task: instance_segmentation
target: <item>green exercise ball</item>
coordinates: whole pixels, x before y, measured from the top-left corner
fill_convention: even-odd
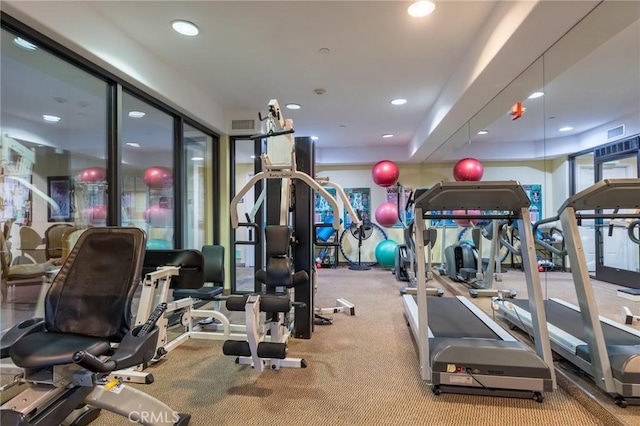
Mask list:
[[[395,255],[398,244],[396,241],[390,240],[382,240],[377,246],[375,250],[375,256],[377,261],[381,266],[386,268],[390,268],[394,267],[395,263]]]

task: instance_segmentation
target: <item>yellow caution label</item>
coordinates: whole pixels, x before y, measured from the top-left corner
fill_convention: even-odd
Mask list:
[[[118,379],[114,379],[105,384],[104,387],[104,391],[109,391],[120,383],[120,380]]]

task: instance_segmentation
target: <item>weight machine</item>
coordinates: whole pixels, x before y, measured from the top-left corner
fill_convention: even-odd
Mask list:
[[[266,117],[258,116],[265,124],[265,132],[251,139],[266,139],[266,153],[261,156],[262,171],[253,176],[233,198],[230,205],[231,226],[235,229],[240,227],[259,228],[255,223],[240,223],[237,209],[240,202],[250,189],[259,182],[266,180],[265,197],[266,214],[265,241],[267,257],[266,269],[256,274],[256,280],[265,286],[267,291],[246,296],[230,296],[225,304],[230,311],[245,311],[247,330],[246,340],[227,340],[222,347],[226,355],[236,356],[239,364],[251,365],[259,373],[265,368],[277,370],[283,367],[306,368],[306,360],[287,357],[287,343],[290,336],[310,338],[313,330],[315,313],[313,301],[315,275],[311,218],[313,214],[314,191],[326,199],[335,212],[339,211],[337,202],[314,177],[314,163],[313,142],[308,138],[293,138],[293,121],[284,118],[277,100],[270,100]],[[342,189],[336,186],[337,191],[353,221],[360,223]],[[340,217],[336,214],[333,218],[333,228],[337,230],[340,226]],[[290,309],[294,308],[294,322],[289,319]],[[294,290],[294,302],[290,300],[289,289]],[[265,313],[267,321],[263,321],[261,311]]]
[[[395,261],[394,275],[398,281],[409,282],[409,286],[400,288],[401,296],[406,294],[413,295],[417,294],[417,280],[416,276],[417,266],[417,259],[420,255],[416,252],[414,236],[415,218],[411,219],[407,224],[400,211],[400,190],[404,191],[404,187],[399,183],[397,183],[398,193],[397,203],[398,217],[403,226],[403,231],[405,243],[398,245]],[[424,246],[429,246],[436,243],[437,237],[437,231],[432,228],[424,230],[422,237]],[[425,278],[428,282],[433,279],[431,256],[429,254],[425,271]],[[427,296],[442,296],[444,293],[443,289],[430,287],[426,288]],[[405,204],[404,211],[410,210],[414,203],[414,191],[411,191]],[[419,189],[415,191],[416,198],[423,194],[427,189]]]
[[[482,226],[476,226],[471,221],[472,228],[473,247],[469,244],[459,242],[447,247],[444,252],[447,268],[447,274],[452,280],[463,283],[469,286],[469,293],[472,298],[481,297],[497,297],[503,294],[513,299],[517,294],[516,290],[509,289],[497,289],[493,287],[494,282],[502,282],[500,251],[502,243],[500,232],[506,222],[494,219]],[[489,258],[485,270],[483,255],[483,239],[490,240]]]
[[[149,426],[164,425],[188,425],[191,415],[178,413],[160,401],[136,389],[127,387],[119,379],[111,380],[107,377],[112,371],[148,362],[154,350],[159,331],[156,322],[163,314],[165,306],[161,305],[139,326],[130,327],[131,301],[139,281],[146,235],[137,228],[90,228],[81,235],[70,255],[55,278],[46,296],[44,318],[34,318],[21,322],[9,330],[0,341],[0,355],[3,359],[9,355],[14,364],[25,370],[0,390],[4,391],[13,385],[25,383],[27,389],[1,406],[0,423],[4,425],[86,425],[96,418],[100,409],[108,410],[136,422]],[[112,265],[122,265],[114,269]]]
[[[246,326],[242,324],[233,324],[220,310],[222,287],[215,284],[222,284],[224,258],[212,259],[224,256],[221,246],[204,246],[201,250],[154,250],[146,252],[143,270],[144,276],[136,318],[136,325],[140,324],[151,312],[156,304],[163,303],[166,307],[166,312],[158,321],[159,329],[157,343],[153,356],[146,364],[140,364],[128,369],[113,372],[110,377],[126,382],[149,384],[154,382],[153,375],[145,371],[148,365],[158,362],[165,358],[169,352],[190,339],[219,340],[246,338]],[[183,333],[169,341],[168,328],[178,324],[184,327]],[[211,273],[215,277],[204,277],[205,257],[215,264]],[[200,309],[201,303],[212,301],[216,304],[214,309]],[[206,318],[210,326],[203,326],[195,320],[199,318]],[[169,301],[171,288],[174,288],[174,301]],[[206,284],[211,278],[215,285],[211,287]]]

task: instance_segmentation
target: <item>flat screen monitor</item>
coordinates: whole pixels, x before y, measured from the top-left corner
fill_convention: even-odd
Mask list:
[[[142,269],[143,279],[146,274],[154,271],[163,266],[180,266],[180,274],[171,278],[171,288],[188,289],[196,289],[204,286],[204,260],[201,252],[193,249],[172,249],[170,250],[146,250]]]

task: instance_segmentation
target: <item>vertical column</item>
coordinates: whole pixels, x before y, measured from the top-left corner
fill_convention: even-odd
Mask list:
[[[541,357],[550,369],[553,389],[557,389],[557,386],[548,330],[541,285],[540,276],[537,270],[538,266],[536,256],[535,245],[529,213],[528,207],[524,207],[520,209],[518,221],[518,230],[520,230],[522,265],[524,270],[527,288],[527,293],[529,301],[529,312],[531,312],[533,337],[537,354]]]
[[[313,285],[312,279],[313,275],[313,245],[312,230],[314,191],[305,183],[298,179],[294,182],[295,186],[294,199],[295,203],[294,220],[294,231],[296,242],[294,253],[294,263],[295,271],[306,271],[310,277],[309,284],[295,288],[295,301],[306,304],[304,308],[295,307],[295,321],[294,336],[300,338],[311,338],[314,322]],[[311,177],[315,178],[315,149],[314,142],[308,137],[295,138],[295,154],[298,171],[305,173]]]
[[[422,207],[416,207],[414,216],[415,232],[415,255],[417,259],[417,295],[418,317],[418,341],[419,357],[421,372],[421,376],[423,380],[432,381],[432,372],[430,364],[428,316],[427,305],[426,282],[424,255],[424,219]],[[429,258],[432,253],[429,252]]]
[[[584,337],[588,345],[592,368],[593,379],[605,392],[615,393],[615,387],[601,324],[599,318],[595,297],[589,276],[587,262],[578,228],[574,207],[566,207],[560,215],[561,224],[564,231],[564,237],[579,305],[583,325],[585,330]]]
[[[120,179],[121,159],[122,133],[121,128],[122,124],[121,120],[122,114],[122,86],[119,84],[114,84],[109,86],[107,102],[108,114],[107,141],[107,186],[108,190],[107,195],[108,198],[107,203],[108,207],[107,224],[111,226],[121,226],[121,177]]]

